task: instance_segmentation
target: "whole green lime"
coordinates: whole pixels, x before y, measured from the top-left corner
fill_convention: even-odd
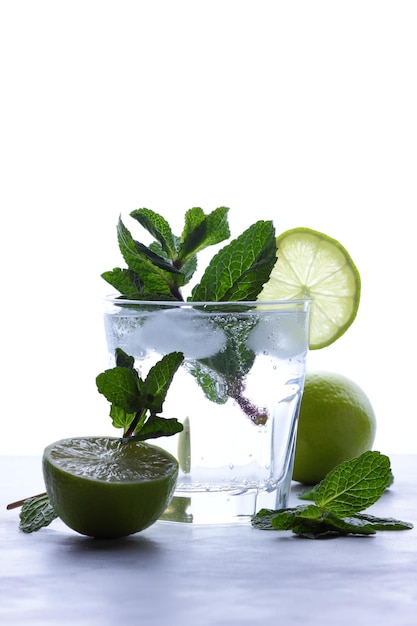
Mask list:
[[[59,518],[72,529],[82,534],[99,538],[117,538],[141,531],[155,522],[162,514],[172,498],[178,474],[178,461],[164,450],[156,446],[141,442],[123,442],[119,439],[106,437],[86,437],[65,439],[49,445],[43,453],[43,471],[47,494],[52,505]]]
[[[356,457],[368,450],[372,449],[376,432],[376,420],[373,408],[366,394],[356,383],[341,374],[326,372],[307,373],[300,410],[293,475],[293,480],[311,485],[320,482],[330,470],[342,462]]]

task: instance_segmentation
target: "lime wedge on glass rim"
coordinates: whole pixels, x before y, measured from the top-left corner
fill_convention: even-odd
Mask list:
[[[345,333],[355,319],[359,305],[361,289],[360,275],[348,252],[338,241],[320,232],[307,228],[295,228],[285,232],[277,237],[277,262],[258,299],[263,301],[300,299],[307,298],[311,299],[309,338],[309,346],[311,350],[320,349],[330,345]]]

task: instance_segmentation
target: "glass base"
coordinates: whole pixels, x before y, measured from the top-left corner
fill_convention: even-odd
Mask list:
[[[277,510],[287,506],[289,488],[284,488],[271,491],[259,491],[255,489],[224,491],[197,492],[175,495],[170,504],[159,520],[163,521],[199,524],[248,524],[257,511],[263,508]]]

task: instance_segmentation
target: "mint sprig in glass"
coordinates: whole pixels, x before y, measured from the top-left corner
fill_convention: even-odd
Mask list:
[[[199,208],[193,208],[186,212],[184,228],[180,238],[174,235],[167,221],[161,216],[148,209],[139,209],[130,214],[156,239],[148,246],[134,239],[120,217],[117,229],[118,244],[127,268],[117,268],[103,273],[102,277],[126,298],[136,300],[184,300],[182,290],[191,280],[197,268],[197,254],[206,248],[222,242],[231,237],[227,217],[228,211],[227,207],[220,207],[207,215]],[[275,230],[271,221],[258,221],[217,253],[207,267],[200,282],[194,286],[187,301],[198,302],[239,301],[255,300],[269,276],[276,262],[276,245]]]

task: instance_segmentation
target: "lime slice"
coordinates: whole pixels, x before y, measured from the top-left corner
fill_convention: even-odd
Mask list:
[[[359,272],[345,248],[336,240],[322,233],[306,228],[297,228],[287,231],[277,237],[278,250],[277,254],[278,260],[258,299],[265,301],[307,298],[311,299],[309,339],[310,350],[319,349],[330,345],[346,331],[355,319],[359,305],[361,285]]]
[[[178,462],[169,453],[156,446],[141,442],[122,443],[120,439],[104,437],[86,437],[65,439],[52,444],[45,449],[43,457],[43,470],[47,494],[55,511],[64,523],[81,534],[102,538],[122,537],[145,529],[160,517],[172,498],[178,474]]]

